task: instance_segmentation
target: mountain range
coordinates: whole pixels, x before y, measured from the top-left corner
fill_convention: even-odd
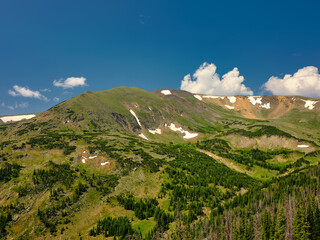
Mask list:
[[[120,87],[109,90],[96,92],[85,92],[38,114],[0,117],[0,238],[17,239],[115,239],[301,239],[299,234],[305,231],[309,239],[316,239],[320,234],[317,223],[320,219],[319,205],[320,119],[320,100],[298,96],[278,96],[272,95],[250,96],[216,96],[190,93],[185,91],[172,89],[161,89],[151,92],[132,87]],[[279,221],[284,215],[286,222]],[[281,237],[281,232],[285,232],[285,238]]]

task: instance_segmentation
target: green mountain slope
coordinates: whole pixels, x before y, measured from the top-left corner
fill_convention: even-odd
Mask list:
[[[320,160],[320,121],[318,100],[298,97],[261,96],[260,103],[252,104],[248,96],[236,96],[228,97],[197,95],[175,89],[162,89],[150,92],[136,88],[120,87],[100,92],[87,92],[61,103],[29,120],[0,125],[0,239],[115,239],[155,239],[159,238],[182,239],[208,238],[223,239],[246,239],[255,235],[273,239],[276,232],[284,226],[292,240],[299,226],[294,226],[296,212],[309,216],[307,233],[311,236],[317,236],[316,224],[319,208],[318,164]],[[284,224],[280,220],[283,207],[288,221]],[[312,110],[304,101],[314,101]]]

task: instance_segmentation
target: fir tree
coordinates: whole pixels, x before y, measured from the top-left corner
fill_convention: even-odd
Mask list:
[[[303,205],[300,203],[298,203],[297,209],[294,218],[294,233],[295,239],[304,240],[310,239],[309,238],[309,234],[310,236],[309,229],[309,224],[307,221],[305,211]]]
[[[313,233],[315,237],[314,239],[319,240],[320,240],[320,210],[318,206],[316,206],[314,217],[314,224],[315,228],[313,229]]]
[[[244,238],[242,239],[249,240],[253,240],[254,238],[254,231],[252,217],[250,217],[245,226],[244,234]]]
[[[283,240],[285,239],[285,235],[286,219],[285,215],[284,210],[285,209],[281,208],[277,215],[277,219],[275,228],[275,232],[274,239],[277,240]]]
[[[261,236],[261,240],[268,240],[270,239],[271,231],[271,219],[270,215],[268,211],[264,211],[262,214],[261,219],[261,229],[262,227]]]

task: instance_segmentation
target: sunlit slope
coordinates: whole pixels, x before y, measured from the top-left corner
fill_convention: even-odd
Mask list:
[[[178,128],[183,126],[183,130],[192,132],[198,130],[203,132],[206,127],[213,128],[217,127],[216,118],[219,114],[210,109],[203,103],[194,98],[192,94],[183,91],[171,90],[171,95],[158,94],[136,88],[120,87],[118,88],[97,92],[86,92],[62,103],[57,105],[38,117],[38,121],[48,121],[54,123],[50,125],[65,129],[88,130],[92,130],[121,131],[131,133],[136,135],[143,134],[153,138],[155,134],[150,133],[157,129],[161,129],[162,135],[158,134],[160,138],[167,135],[166,132],[172,132],[169,127],[172,123]],[[180,131],[177,135],[185,136]]]
[[[0,238],[19,239],[102,239],[125,238],[147,239],[166,238],[177,239],[182,223],[182,230],[207,219],[212,219],[226,211],[234,211],[238,198],[251,199],[251,194],[269,187],[273,183],[281,183],[286,177],[316,169],[320,161],[320,129],[318,100],[295,97],[267,96],[238,96],[224,97],[216,96],[206,97],[175,89],[162,89],[150,92],[136,88],[121,87],[99,92],[87,92],[59,104],[34,118],[0,125]],[[112,229],[107,228],[111,222]]]

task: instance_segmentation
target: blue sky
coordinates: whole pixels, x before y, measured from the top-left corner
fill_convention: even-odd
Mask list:
[[[161,88],[180,88],[183,80],[185,84],[182,89],[190,90],[199,89],[200,93],[225,94],[239,94],[249,92],[255,94],[299,94],[312,97],[320,97],[317,93],[320,88],[320,79],[318,69],[320,65],[320,16],[318,12],[320,5],[319,1],[180,1],[96,0],[92,1],[46,0],[0,0],[0,115],[43,111],[62,101],[88,90],[95,91],[108,89],[119,86],[134,86],[150,91]],[[237,82],[239,88],[225,92],[224,79]],[[220,89],[212,89],[213,81],[219,81]],[[245,85],[246,91],[240,90],[240,84]],[[69,85],[64,81],[69,78]],[[293,75],[285,78],[285,74]]]

